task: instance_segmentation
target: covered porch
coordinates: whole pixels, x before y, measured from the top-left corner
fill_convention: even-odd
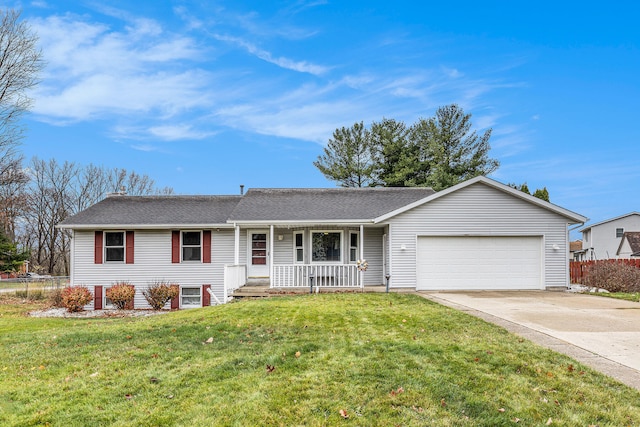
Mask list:
[[[362,290],[366,285],[383,286],[386,272],[386,227],[377,225],[334,223],[310,224],[270,224],[266,227],[262,224],[234,224],[235,237],[234,242],[234,263],[225,265],[224,272],[224,282],[227,295],[231,295],[240,288],[250,286],[290,292],[296,290],[308,292],[335,289],[345,289]]]

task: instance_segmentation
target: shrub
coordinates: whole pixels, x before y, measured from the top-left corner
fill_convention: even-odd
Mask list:
[[[84,306],[91,302],[93,297],[89,289],[83,286],[73,286],[64,288],[61,293],[61,302],[63,306],[70,312],[77,312],[82,311]]]
[[[610,292],[640,292],[640,268],[620,262],[597,262],[587,268],[583,281],[583,285],[590,287],[604,289]]]
[[[62,293],[63,289],[61,288],[57,288],[50,291],[48,298],[49,304],[53,307],[64,307],[62,300]]]
[[[161,310],[168,301],[178,296],[179,292],[179,285],[163,281],[157,281],[150,284],[147,289],[142,292],[149,305],[155,310]]]
[[[110,299],[115,307],[120,310],[124,309],[133,302],[135,295],[135,288],[132,284],[125,282],[119,282],[114,285],[106,290],[106,297]]]

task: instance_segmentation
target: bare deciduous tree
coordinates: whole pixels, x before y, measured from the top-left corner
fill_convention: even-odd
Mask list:
[[[43,66],[42,54],[37,46],[38,38],[26,23],[20,20],[20,12],[13,9],[0,10],[0,185],[4,185],[9,179],[16,175],[11,171],[20,170],[21,155],[15,151],[23,136],[23,128],[20,122],[21,115],[31,107],[32,101],[27,95],[27,91],[35,86],[38,82],[38,75]]]
[[[38,39],[26,23],[20,21],[20,12],[12,9],[0,9],[0,225],[8,239],[15,240],[16,221],[23,211],[26,203],[24,189],[28,179],[21,166],[22,158],[17,149],[23,136],[23,128],[20,122],[21,115],[31,107],[31,100],[25,93],[37,84],[38,73],[43,67],[42,55],[37,46]]]
[[[157,189],[154,182],[150,177],[118,168],[111,169],[91,164],[85,167],[67,162],[61,164],[53,159],[46,161],[34,157],[28,170],[30,181],[25,191],[26,197],[26,209],[22,212],[23,226],[20,231],[19,239],[22,246],[31,248],[31,265],[37,270],[53,274],[69,275],[69,260],[70,234],[67,230],[56,228],[57,224],[72,215],[79,212],[100,201],[110,192],[118,192],[123,188],[126,193],[132,195],[173,194],[172,188]]]

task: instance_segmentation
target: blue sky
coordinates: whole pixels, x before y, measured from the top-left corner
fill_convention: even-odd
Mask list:
[[[477,131],[493,128],[491,155],[502,163],[491,177],[505,183],[527,183],[532,190],[546,186],[553,202],[598,221],[640,209],[638,193],[640,141],[640,27],[637,23],[640,7],[631,2],[528,2],[462,1],[454,2],[298,0],[288,1],[60,1],[48,0],[5,4],[23,9],[23,15],[40,37],[47,66],[36,91],[33,111],[26,119],[28,130],[23,146],[24,156],[132,169],[181,194],[236,194],[240,183],[249,187],[334,187],[312,165],[335,128],[390,117],[410,123],[433,115],[437,107],[456,102],[470,114]]]

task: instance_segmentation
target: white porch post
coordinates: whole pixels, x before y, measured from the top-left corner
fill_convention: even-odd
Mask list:
[[[240,238],[240,227],[236,224],[234,224],[235,231],[234,248],[234,265],[239,265],[239,258]]]
[[[270,287],[272,287],[274,282],[273,283],[274,277],[273,278],[274,270],[273,258],[274,238],[274,225],[270,225],[269,251],[268,255],[269,263],[269,273]]]
[[[359,242],[359,258],[360,260],[364,260],[364,225],[362,224],[360,225]],[[363,281],[364,272],[360,270],[359,275],[360,287],[363,288],[364,280]]]

